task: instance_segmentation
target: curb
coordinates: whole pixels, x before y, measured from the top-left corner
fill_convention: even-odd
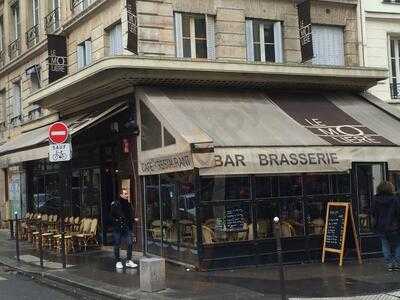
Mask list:
[[[113,299],[124,300],[138,300],[138,298],[130,296],[114,293],[104,289],[98,288],[68,279],[57,276],[48,272],[35,271],[27,270],[24,268],[19,266],[13,265],[8,262],[6,262],[2,259],[0,259],[0,264],[14,270],[23,275],[29,277],[40,280],[43,283],[71,294],[83,296],[88,296],[83,293],[79,293],[76,289],[74,294],[72,293],[70,287],[73,287],[77,289]]]

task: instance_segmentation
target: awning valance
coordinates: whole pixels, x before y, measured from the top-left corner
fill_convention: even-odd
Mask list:
[[[139,151],[140,175],[164,173],[199,168],[202,175],[271,173],[326,172],[346,171],[350,169],[352,162],[388,162],[389,169],[400,169],[400,135],[398,131],[400,121],[394,116],[367,101],[363,97],[349,93],[281,92],[271,91],[265,92],[242,90],[228,91],[222,90],[167,89],[143,88],[137,91],[138,100],[145,102],[149,108],[182,142],[182,148],[162,147],[148,151]],[[183,154],[189,158],[182,168],[177,167]],[[207,144],[209,151],[196,151],[196,145]]]
[[[48,158],[48,148],[45,144],[48,140],[48,126],[44,126],[21,134],[0,146],[0,167],[4,168],[14,164],[33,160]],[[72,137],[77,133],[85,128],[92,126],[126,109],[127,107],[125,103],[118,103],[104,110],[81,114],[62,121],[69,125],[70,133]]]

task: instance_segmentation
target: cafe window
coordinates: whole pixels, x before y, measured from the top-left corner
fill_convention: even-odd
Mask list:
[[[329,185],[329,175],[327,174],[323,175],[319,174],[306,174],[304,177],[304,194],[307,195],[320,195],[329,194],[330,190]]]
[[[141,127],[141,147],[143,151],[150,150],[162,147],[162,127],[161,123],[157,118],[144,103],[140,100]]]
[[[203,242],[203,244],[209,244],[229,242],[245,241],[250,239],[252,235],[253,229],[250,206],[249,202],[242,202],[238,203],[227,203],[223,205],[209,206],[203,206],[201,210]]]
[[[202,201],[213,201],[236,200],[247,200],[251,198],[250,191],[250,176],[238,176],[226,177],[220,176],[222,177],[205,177],[201,179],[201,197]]]
[[[263,20],[247,19],[246,22],[246,32],[247,54],[247,61],[272,62],[283,62],[282,37],[282,27],[281,22],[275,22]]]
[[[174,14],[175,18],[176,51],[177,57],[194,58],[202,58],[215,59],[215,39],[214,20],[214,16],[198,14],[177,13]]]

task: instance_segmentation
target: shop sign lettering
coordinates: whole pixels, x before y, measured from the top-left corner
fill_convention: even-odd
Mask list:
[[[137,55],[138,53],[138,32],[137,15],[136,0],[126,0],[127,20],[128,29],[127,32],[127,46],[126,48],[133,53]]]
[[[257,162],[260,167],[271,166],[269,167],[280,166],[291,166],[320,165],[324,166],[339,164],[338,154],[334,152],[313,152],[307,153],[302,153],[258,153],[257,156],[258,160]],[[248,162],[246,157],[241,154],[233,154],[219,155],[219,154],[214,156],[215,158],[215,167],[246,167],[248,163],[253,163],[252,159]]]
[[[53,82],[67,75],[68,68],[67,53],[67,48],[66,39],[64,36],[56,35],[47,35],[48,43],[48,65],[49,79],[49,83]]]
[[[141,170],[142,174],[161,173],[168,171],[179,171],[191,169],[193,168],[193,163],[192,158],[190,153],[186,153],[184,154],[180,154],[168,157],[150,159],[146,161],[141,163]]]

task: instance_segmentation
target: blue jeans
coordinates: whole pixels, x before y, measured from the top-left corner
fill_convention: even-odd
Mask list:
[[[390,234],[380,234],[379,237],[381,241],[383,255],[385,260],[386,264],[390,265],[397,264],[395,265],[400,265],[400,235],[397,233],[392,233]]]
[[[129,230],[125,232],[121,232],[117,230],[113,230],[114,248],[114,256],[116,261],[120,261],[120,247],[122,242],[126,240],[127,248],[127,260],[131,260],[132,256],[133,246],[133,238],[132,231]]]

